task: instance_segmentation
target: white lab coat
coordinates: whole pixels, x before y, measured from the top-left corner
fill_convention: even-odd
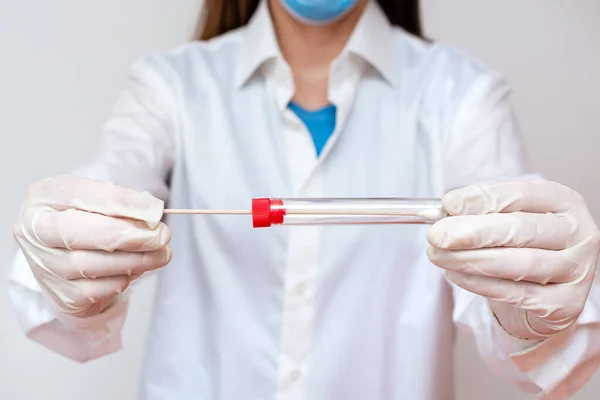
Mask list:
[[[245,217],[174,216],[167,221],[173,231],[173,261],[160,272],[140,396],[146,400],[266,400],[369,400],[382,399],[440,400],[453,398],[452,363],[455,325],[472,333],[484,360],[505,379],[533,393],[543,391],[568,394],[597,367],[591,360],[600,356],[598,293],[596,288],[577,326],[538,346],[509,337],[494,318],[485,299],[449,285],[442,272],[426,259],[426,226],[281,227],[255,230]],[[306,128],[286,106],[294,91],[292,76],[277,47],[267,8],[264,1],[248,26],[206,43],[193,43],[174,50],[147,55],[132,67],[130,80],[102,134],[102,144],[97,157],[76,173],[152,193],[176,208],[248,208],[251,197],[440,197],[449,189],[479,182],[514,179],[528,173],[518,132],[508,100],[509,91],[503,78],[481,63],[446,45],[427,43],[389,25],[378,6],[370,4],[345,50],[331,68],[329,98],[338,107],[337,128],[319,159]],[[86,320],[57,316],[46,302],[20,253],[11,271],[10,294],[23,327],[31,338],[73,359],[87,361],[119,350],[129,293],[104,313]]]

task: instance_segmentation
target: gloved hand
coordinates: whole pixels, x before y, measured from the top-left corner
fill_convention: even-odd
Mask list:
[[[429,243],[428,256],[434,264],[446,270],[446,277],[458,286],[489,299],[493,311],[503,328],[515,337],[534,340],[541,340],[561,331],[573,324],[582,312],[593,281],[600,251],[600,234],[581,195],[564,186],[549,181],[515,181],[489,185],[476,185],[449,192],[443,199],[443,205],[451,216],[434,224],[428,234]]]
[[[170,241],[171,233],[168,227],[160,222],[163,212],[164,203],[147,193],[141,193],[104,182],[66,176],[43,179],[29,188],[20,213],[14,227],[14,234],[43,293],[61,313],[76,317],[88,317],[98,314],[108,307],[118,295],[126,289],[131,282],[145,272],[165,266],[171,259]]]

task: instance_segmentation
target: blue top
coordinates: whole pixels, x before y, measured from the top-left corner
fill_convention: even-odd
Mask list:
[[[336,108],[333,104],[317,110],[307,110],[292,102],[289,107],[300,119],[304,123],[311,135],[314,143],[317,155],[318,157],[320,155],[322,150],[335,129],[336,115]]]

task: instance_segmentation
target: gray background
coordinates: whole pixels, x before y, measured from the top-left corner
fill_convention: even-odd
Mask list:
[[[0,260],[6,272],[15,247],[11,235],[11,227],[28,184],[42,177],[65,172],[86,159],[95,144],[101,124],[106,120],[129,65],[142,53],[179,44],[189,36],[201,0],[106,0],[98,2],[71,0],[0,0],[0,133],[3,140],[0,150],[2,186],[0,202]],[[571,186],[584,194],[597,220],[600,215],[599,155],[600,95],[600,3],[596,0],[561,1],[556,0],[423,0],[426,30],[430,36],[459,46],[507,74],[514,88],[514,102],[525,134],[526,144],[534,165],[549,178]],[[143,283],[134,296],[124,335],[124,348],[121,352],[85,365],[79,365],[52,353],[25,338],[9,305],[4,277],[0,282],[0,400],[26,399],[67,400],[81,398],[127,400],[135,398],[149,319],[154,281]],[[529,398],[508,387],[488,371],[479,359],[470,339],[460,336],[457,351],[458,399],[516,400]],[[600,377],[598,373],[576,399],[599,399]]]

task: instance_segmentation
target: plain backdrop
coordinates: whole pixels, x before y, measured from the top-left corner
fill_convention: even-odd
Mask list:
[[[130,400],[136,397],[154,286],[153,280],[142,284],[134,295],[124,334],[124,349],[118,353],[84,365],[77,364],[59,356],[26,339],[19,327],[6,295],[6,275],[15,246],[11,234],[11,228],[27,186],[39,178],[68,171],[88,157],[120,88],[127,68],[140,55],[149,51],[177,46],[190,36],[201,0],[107,0],[96,2],[73,0],[0,0],[0,135],[4,142],[0,146],[1,195],[0,200],[0,267],[3,274],[0,286],[0,399],[91,400]],[[424,0],[423,8],[426,31],[433,38],[454,44],[473,54],[508,76],[514,88],[514,101],[532,162],[547,177],[571,186],[584,194],[596,218],[600,221],[600,158],[597,151],[600,146],[600,5],[599,0]],[[529,399],[493,376],[480,360],[470,339],[459,335],[456,363],[458,400]],[[600,377],[599,373],[575,399],[598,399],[600,395]]]

